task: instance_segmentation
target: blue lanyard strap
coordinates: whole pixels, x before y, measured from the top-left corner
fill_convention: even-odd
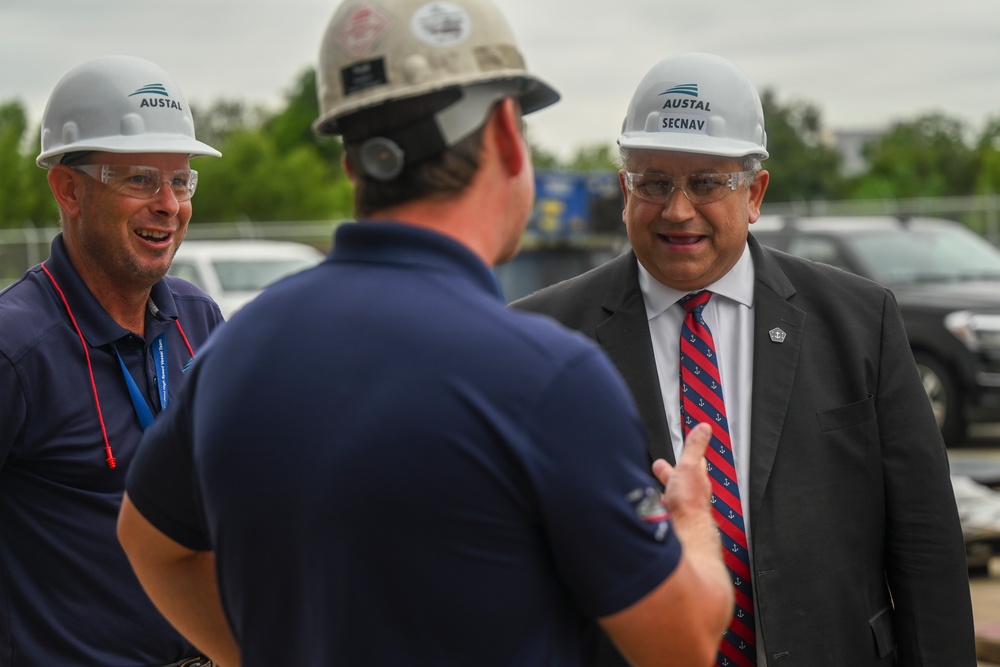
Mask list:
[[[155,363],[155,369],[156,381],[160,396],[160,402],[161,410],[166,408],[168,400],[168,387],[167,380],[168,376],[167,355],[167,351],[164,332],[159,335],[154,341],[154,347],[156,356]]]
[[[153,422],[153,414],[146,400],[130,372],[128,370],[115,344],[113,345],[122,370],[125,381],[138,419],[143,431]],[[165,341],[165,333],[161,333],[154,341],[155,367],[156,381],[160,396],[161,409],[166,407],[168,398],[167,365],[167,351]]]

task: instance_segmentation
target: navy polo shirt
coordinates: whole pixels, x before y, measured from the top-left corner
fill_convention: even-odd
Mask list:
[[[191,647],[161,617],[142,590],[116,538],[116,523],[126,476],[142,432],[115,346],[154,416],[161,410],[153,342],[163,333],[168,396],[175,395],[191,357],[180,331],[196,351],[222,319],[218,308],[200,289],[170,276],[154,286],[143,339],[116,324],[90,292],[70,262],[61,235],[53,239],[50,257],[0,293],[0,664],[10,667],[49,665],[95,665],[125,667],[166,664],[191,654]],[[110,468],[93,386],[96,390],[108,443],[118,467]],[[89,366],[84,348],[56,285],[62,292],[86,342]]]
[[[579,665],[591,662],[596,618],[620,611],[648,593],[674,571],[680,545],[657,509],[640,423],[624,383],[596,345],[547,318],[505,308],[490,270],[463,246],[439,234],[402,224],[363,222],[340,226],[328,261],[276,284],[234,316],[203,351],[178,399],[146,433],[126,487],[138,510],[165,534],[194,550],[215,549],[225,611],[240,644],[244,667],[283,665]]]

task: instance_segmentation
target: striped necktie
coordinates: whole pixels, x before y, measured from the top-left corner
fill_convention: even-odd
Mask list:
[[[706,453],[712,489],[713,515],[720,530],[725,562],[734,583],[736,603],[733,617],[721,643],[716,664],[725,667],[755,665],[756,659],[751,579],[746,535],[718,363],[712,335],[703,317],[703,309],[712,296],[712,292],[702,291],[686,297],[681,301],[686,313],[681,332],[680,349],[680,407],[684,437],[696,423],[706,422],[712,425],[713,435]]]

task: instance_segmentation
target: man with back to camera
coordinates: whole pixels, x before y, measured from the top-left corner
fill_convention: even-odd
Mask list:
[[[48,182],[60,209],[61,232],[51,243],[51,255],[0,294],[0,569],[0,663],[6,667],[100,665],[119,667],[210,664],[166,622],[145,595],[116,538],[115,527],[127,473],[143,429],[176,393],[186,364],[222,318],[216,305],[198,288],[165,274],[189,223],[198,174],[189,167],[189,157],[221,154],[195,138],[192,116],[180,90],[164,69],[143,59],[110,55],[89,61],[68,72],[55,86],[43,114],[39,166],[48,170]]]
[[[625,387],[598,346],[542,317],[506,309],[489,267],[515,253],[533,200],[533,171],[520,117],[556,102],[557,93],[528,72],[501,13],[489,0],[348,2],[338,7],[325,34],[318,70],[321,112],[316,131],[343,136],[359,222],[339,226],[329,260],[279,283],[235,315],[194,364],[183,395],[148,433],[130,476],[118,532],[140,579],[165,616],[221,665],[588,665],[599,623],[637,665],[707,665],[732,607],[732,596],[709,506],[709,486],[703,456],[708,426],[695,430],[676,468],[657,462],[671,523],[646,467],[640,423]]]
[[[747,230],[758,219],[769,176],[760,164],[767,156],[762,106],[754,86],[733,64],[712,54],[689,53],[667,58],[650,69],[634,92],[619,139],[625,224],[633,250],[585,274],[515,302],[515,308],[545,313],[599,341],[629,384],[650,437],[650,457],[675,461],[687,420],[710,420],[715,424],[709,459],[716,515],[737,593],[734,617],[719,650],[718,664],[789,666],[975,666],[976,658],[965,552],[944,446],[917,373],[893,294],[881,286],[846,273],[762,247]],[[623,665],[623,660],[605,643],[600,665]],[[706,368],[717,387],[700,383]]]

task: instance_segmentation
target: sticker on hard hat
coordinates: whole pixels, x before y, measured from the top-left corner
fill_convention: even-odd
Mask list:
[[[711,103],[703,100],[673,99],[667,99],[662,108],[665,109],[669,108],[680,109],[702,110],[711,113]]]
[[[170,98],[169,93],[164,85],[160,83],[154,83],[141,87],[127,97],[132,97],[140,95],[147,96],[140,98],[139,108],[149,107],[169,108],[184,111],[183,106],[178,102]],[[166,99],[160,99],[149,96],[156,95],[161,96]]]
[[[149,107],[170,108],[182,111],[184,110],[181,104],[171,99],[161,99],[141,98],[139,106],[140,108]]]
[[[363,4],[356,8],[344,23],[336,36],[337,42],[349,53],[359,58],[369,53],[374,45],[391,24],[390,19],[371,5]]]
[[[682,132],[701,134],[705,134],[707,122],[704,118],[696,116],[676,114],[660,114],[660,118],[659,131]]]
[[[376,59],[362,62],[354,63],[342,69],[341,74],[343,93],[346,96],[371,87],[387,83],[385,63],[383,58]]]
[[[429,45],[451,47],[464,42],[472,32],[472,21],[463,7],[447,2],[434,2],[425,5],[418,9],[413,15],[410,22],[411,30],[416,37]]]
[[[143,86],[128,96],[131,97],[138,95],[156,94],[168,97],[169,94],[165,86],[161,83],[154,83]]]
[[[711,112],[711,103],[699,99],[699,85],[695,83],[684,84],[676,85],[658,94],[658,96],[669,95],[682,95],[695,99],[675,98],[667,98],[662,108],[665,109],[669,108],[680,109],[703,110],[707,112]]]

